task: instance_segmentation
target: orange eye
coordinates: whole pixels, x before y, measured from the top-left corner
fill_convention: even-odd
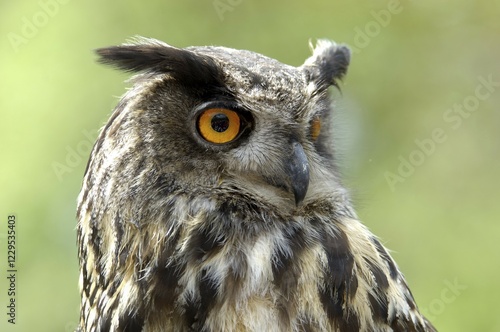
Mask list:
[[[223,108],[211,108],[202,112],[198,119],[197,126],[200,134],[206,141],[217,144],[222,144],[230,142],[236,138],[240,131],[240,127],[241,123],[239,115],[234,111]]]
[[[315,117],[312,122],[311,124],[310,133],[313,140],[316,141],[320,134],[321,130],[321,122],[319,117]]]

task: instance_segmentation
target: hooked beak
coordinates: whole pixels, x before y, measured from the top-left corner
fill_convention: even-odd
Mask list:
[[[290,183],[295,199],[296,206],[300,205],[304,199],[307,193],[309,182],[309,167],[307,157],[303,149],[302,145],[295,141],[292,145],[292,153],[289,158],[285,168],[286,168],[286,175],[288,176]]]

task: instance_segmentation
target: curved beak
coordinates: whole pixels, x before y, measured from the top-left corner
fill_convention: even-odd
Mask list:
[[[303,149],[302,145],[295,141],[292,145],[292,153],[289,158],[285,167],[287,176],[288,176],[290,183],[295,199],[296,206],[300,205],[304,199],[307,193],[309,182],[309,167],[307,157]]]

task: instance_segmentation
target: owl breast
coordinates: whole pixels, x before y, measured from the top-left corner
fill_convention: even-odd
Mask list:
[[[178,224],[167,226],[170,230],[175,229],[168,238],[176,240],[175,244],[169,243],[170,252],[167,259],[155,269],[150,269],[154,287],[149,293],[153,294],[153,303],[157,304],[154,311],[158,317],[171,317],[167,320],[151,319],[150,322],[158,322],[161,326],[151,326],[151,330],[163,330],[170,326],[183,326],[187,329],[214,331],[324,331],[329,329],[329,320],[321,294],[321,290],[330,286],[325,273],[329,268],[329,257],[352,265],[352,261],[343,257],[342,250],[350,250],[340,246],[341,242],[347,246],[347,240],[339,235],[338,246],[330,245],[335,252],[328,252],[322,242],[326,234],[331,232],[333,241],[334,232],[343,232],[330,227],[325,231],[326,224],[321,216],[307,214],[306,209],[300,214],[277,214],[276,209],[266,209],[267,203],[249,199],[248,195],[238,195],[227,193],[209,205],[200,195],[190,203],[182,198],[182,206],[191,206],[184,211],[174,208],[169,209],[176,217],[168,221]],[[339,271],[337,283],[343,285],[339,291],[346,291],[345,285],[354,285],[352,273],[347,273],[348,267]]]

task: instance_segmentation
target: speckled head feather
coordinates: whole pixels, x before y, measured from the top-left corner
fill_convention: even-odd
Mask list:
[[[220,47],[193,47],[179,49],[155,40],[139,39],[133,43],[97,50],[101,62],[136,73],[133,85],[122,98],[99,136],[90,156],[78,204],[78,238],[80,265],[81,317],[78,331],[141,331],[145,332],[182,331],[434,331],[433,327],[420,313],[401,273],[385,248],[359,221],[336,171],[331,127],[333,106],[327,90],[346,74],[350,54],[347,47],[321,40],[302,66],[292,67],[256,53]]]

